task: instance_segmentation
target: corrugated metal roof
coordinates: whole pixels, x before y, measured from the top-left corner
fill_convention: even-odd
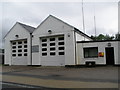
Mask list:
[[[25,28],[28,32],[33,33],[33,32],[36,28],[33,27],[28,25],[23,24],[19,22],[18,22],[21,26]]]

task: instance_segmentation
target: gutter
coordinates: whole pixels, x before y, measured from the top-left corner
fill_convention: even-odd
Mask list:
[[[75,65],[77,65],[77,61],[76,57],[77,59],[76,54],[76,39],[75,30],[74,33],[74,38],[75,42],[74,40],[75,46]]]
[[[32,66],[32,33],[30,33],[30,49],[31,47],[30,56],[30,61],[31,59],[30,63]]]

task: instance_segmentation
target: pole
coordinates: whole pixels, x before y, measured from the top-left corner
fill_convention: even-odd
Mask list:
[[[85,34],[85,26],[84,15],[84,11],[83,4],[83,0],[82,1],[82,16],[83,20],[82,18],[83,22],[83,30]],[[85,40],[85,35],[84,37],[84,42]]]
[[[95,10],[95,3],[94,3],[93,7],[94,5],[93,9],[94,7],[94,24],[95,34],[95,38],[97,33],[96,30],[96,21]]]

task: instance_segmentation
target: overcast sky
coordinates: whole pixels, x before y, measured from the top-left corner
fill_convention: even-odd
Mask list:
[[[60,19],[77,28],[82,31],[83,31],[82,11],[82,6],[81,2],[82,0],[74,0],[72,1],[70,0],[69,2],[64,0],[64,2],[61,0],[61,2],[56,2],[52,0],[46,0],[52,2],[38,2],[37,0],[31,1],[33,2],[28,1],[24,2],[25,0],[22,2],[16,2],[16,0],[3,0],[5,1],[0,2],[0,22],[1,20],[0,25],[2,25],[2,29],[0,29],[0,33],[2,33],[0,36],[0,38],[6,34],[16,22],[19,22],[36,27],[49,15],[51,15],[55,16]],[[94,14],[96,18],[96,26],[97,34],[101,34],[99,33],[106,34],[115,35],[118,31],[118,0],[103,0],[101,3],[101,0],[84,0],[82,1],[84,1],[84,8],[85,26],[85,33],[89,35],[93,35],[95,34],[94,23]],[[2,46],[0,43],[0,47]],[[1,39],[0,42],[1,44]],[[20,0],[17,0],[18,1]]]

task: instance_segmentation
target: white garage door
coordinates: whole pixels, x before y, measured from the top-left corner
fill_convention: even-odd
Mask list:
[[[27,57],[28,53],[26,52],[28,52],[27,47],[27,40],[21,40],[17,41],[12,41],[12,65],[27,65]]]
[[[64,66],[65,64],[65,47],[64,36],[63,35],[61,36],[54,36],[45,38],[41,38],[40,40],[41,44],[41,64],[44,66]]]

